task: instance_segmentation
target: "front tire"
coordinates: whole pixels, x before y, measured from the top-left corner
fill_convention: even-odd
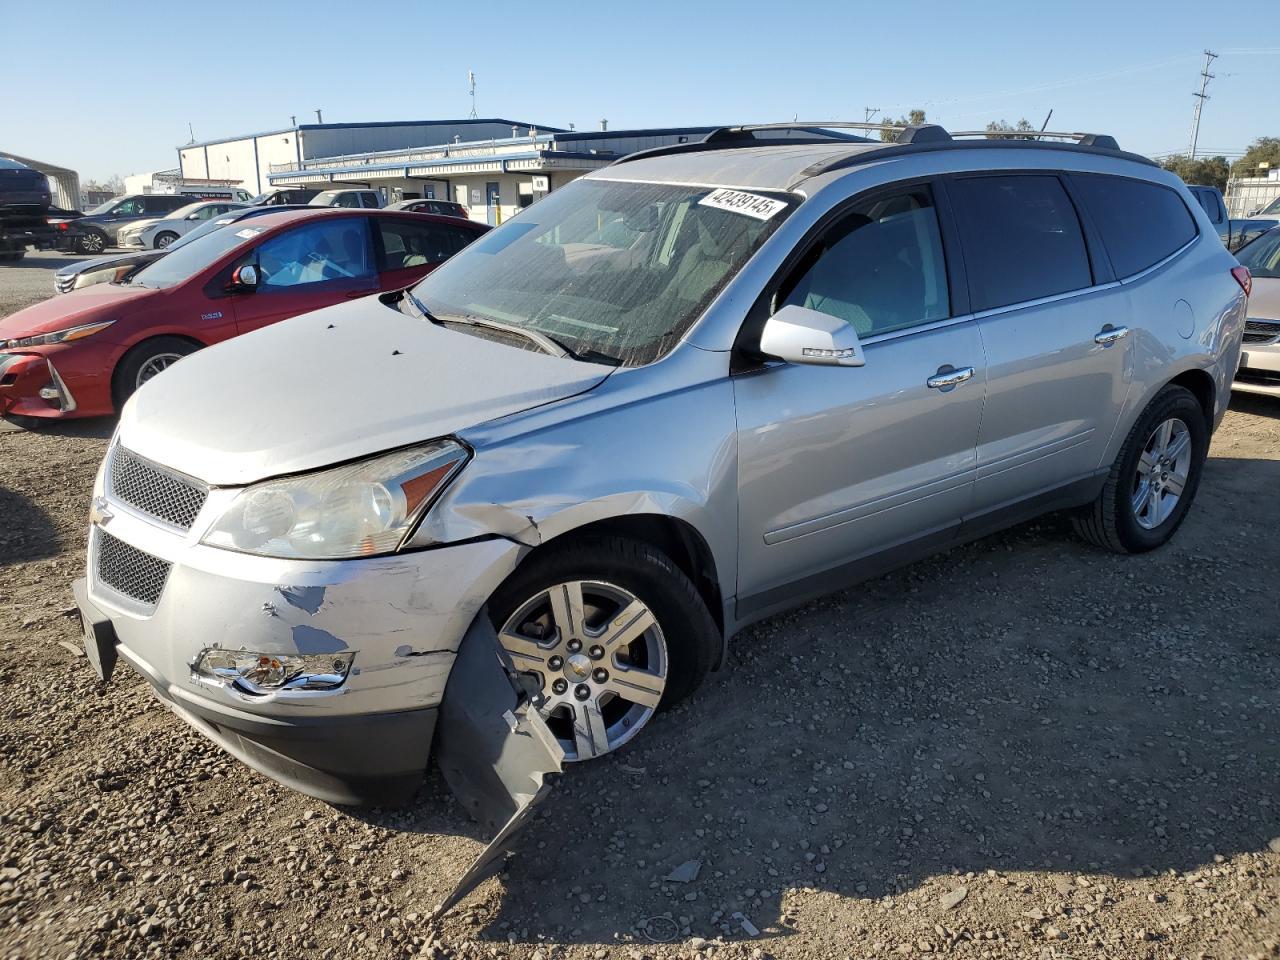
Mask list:
[[[720,633],[713,618],[691,581],[665,554],[650,545],[617,537],[595,537],[548,548],[510,575],[490,600],[490,615],[500,640],[517,669],[534,677],[545,698],[540,711],[563,748],[568,761],[588,760],[609,753],[628,743],[656,713],[689,695],[700,684],[719,651]]]
[[[200,345],[178,337],[162,336],[145,341],[132,348],[119,363],[113,376],[112,391],[116,412],[120,411],[125,403],[141,385],[183,357],[195,352]]]
[[[1157,395],[1131,429],[1097,499],[1073,519],[1077,534],[1098,546],[1120,553],[1147,552],[1165,544],[1185,519],[1198,488],[1209,445],[1209,431],[1205,413],[1196,397],[1183,386],[1168,385]]]
[[[154,249],[165,249],[174,241],[178,239],[178,235],[170,231],[166,231],[157,235],[154,240]]]

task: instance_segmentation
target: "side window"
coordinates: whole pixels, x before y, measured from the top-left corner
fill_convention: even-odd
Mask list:
[[[367,208],[379,208],[380,206],[378,195],[374,193],[365,193],[360,195],[363,201],[363,206]]]
[[[142,202],[140,198],[132,198],[122,202],[112,209],[111,214],[116,217],[127,216],[132,216],[142,212]]]
[[[1193,194],[1212,222],[1216,224],[1221,222],[1223,218],[1217,195],[1211,190],[1191,189]]]
[[[1026,175],[1022,176],[960,177],[948,183],[962,239],[973,310],[979,311],[1018,303],[1089,287],[1093,281],[1087,251],[1076,210],[1057,176]]]
[[[905,193],[873,199],[857,206],[829,230],[780,292],[779,305],[796,304],[840,318],[852,324],[860,336],[872,336],[943,319],[950,313],[946,268],[937,217],[930,191],[922,187]]]
[[[1172,254],[1192,240],[1197,232],[1195,221],[1180,196],[1175,191],[1153,183],[1112,176],[1090,174],[1073,176],[1073,180],[1100,233],[1118,277],[1123,278],[1140,272]]]
[[[266,240],[255,252],[260,275],[259,293],[314,283],[371,279],[374,275],[369,248],[367,220],[363,217],[341,217],[304,225]]]
[[[418,223],[389,218],[376,218],[382,242],[384,261],[383,270],[395,270],[441,262],[456,252],[457,247],[447,228],[431,223]]]

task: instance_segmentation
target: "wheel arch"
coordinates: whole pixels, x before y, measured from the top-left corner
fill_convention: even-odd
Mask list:
[[[204,349],[208,344],[186,332],[153,329],[148,331],[146,335],[125,347],[116,358],[110,373],[110,385],[112,401],[118,414],[122,405],[118,400],[119,394],[119,378],[121,369],[129,359],[141,349],[153,341],[167,338],[183,340],[198,349]]]
[[[703,535],[689,521],[666,514],[646,513],[633,513],[607,517],[586,522],[543,541],[524,555],[517,569],[535,561],[550,547],[559,548],[580,540],[602,536],[616,536],[650,545],[668,556],[693,584],[706,605],[723,637],[725,629],[724,600],[714,554]]]
[[[1212,376],[1205,370],[1198,368],[1191,368],[1172,378],[1166,385],[1182,386],[1190,391],[1196,398],[1204,414],[1206,427],[1211,434],[1215,423],[1217,386]]]

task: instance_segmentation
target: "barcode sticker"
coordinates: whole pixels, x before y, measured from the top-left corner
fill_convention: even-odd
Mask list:
[[[788,205],[783,201],[752,193],[737,190],[721,188],[714,191],[702,199],[699,204],[746,215],[761,220],[769,220]]]

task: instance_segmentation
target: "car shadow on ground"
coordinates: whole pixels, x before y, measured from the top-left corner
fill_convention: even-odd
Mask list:
[[[26,256],[19,261],[8,263],[0,263],[0,270],[5,267],[46,269],[51,271],[55,271],[69,265],[83,261],[102,254],[89,255],[65,252],[57,252],[49,251],[40,256]]]
[[[16,492],[0,486],[0,567],[57,556],[62,549],[56,528],[47,513],[26,497]]]
[[[1273,418],[1280,418],[1280,397],[1239,392],[1233,392],[1230,403],[1230,409],[1238,412]]]
[[[1235,507],[1280,482],[1280,462],[1221,458],[1209,461],[1204,482],[1216,495],[1202,498],[1171,546],[1129,558],[1098,551],[1074,538],[1064,517],[1032,522],[763,622],[735,639],[727,665],[688,702],[665,713],[629,748],[593,764],[569,769],[521,840],[498,893],[484,887],[459,909],[482,907],[485,939],[609,944],[636,936],[643,918],[671,914],[694,935],[717,936],[715,913],[743,912],[769,937],[787,935],[785,891],[804,886],[864,900],[912,889],[937,876],[953,887],[967,871],[1046,871],[1073,875],[1126,876],[1190,869],[1239,852],[1263,850],[1280,829],[1280,744],[1275,735],[1280,706],[1280,625],[1275,618],[1274,583],[1255,572],[1280,569],[1276,539]],[[433,773],[417,808],[368,817],[392,829],[457,832],[457,808],[441,810],[444,787]],[[664,882],[671,870],[691,859],[702,863],[694,883]]]

